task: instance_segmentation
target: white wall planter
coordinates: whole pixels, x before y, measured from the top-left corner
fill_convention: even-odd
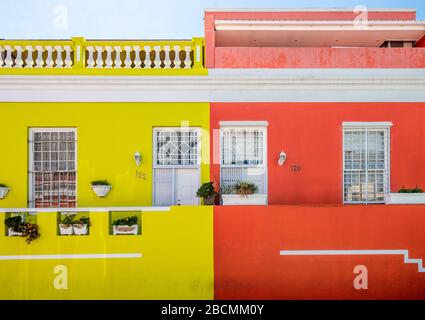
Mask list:
[[[73,226],[71,225],[59,224],[59,228],[61,236],[62,235],[72,235],[73,233]]]
[[[75,235],[87,235],[88,233],[88,229],[87,224],[73,224],[73,230]]]
[[[425,193],[390,193],[385,196],[385,203],[388,204],[425,204]]]
[[[0,187],[0,199],[4,199],[8,193],[10,189],[11,188],[4,187]]]
[[[130,235],[128,234],[137,235],[138,233],[138,225],[134,225],[130,226],[126,225],[121,225],[119,226],[113,226],[113,235]]]
[[[92,186],[92,189],[98,197],[106,197],[107,195],[110,191],[112,187],[113,186],[103,185],[100,185],[96,186]]]
[[[13,228],[8,228],[8,235],[9,237],[14,236],[22,236],[22,232],[17,232],[12,229]]]
[[[223,196],[222,194],[223,205],[267,205],[267,195],[265,194],[254,194],[245,196],[234,194],[224,194]]]

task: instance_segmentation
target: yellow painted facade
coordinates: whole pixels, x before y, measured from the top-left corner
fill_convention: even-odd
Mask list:
[[[15,255],[92,254],[107,253],[119,254],[140,253],[140,258],[24,260],[0,260],[0,299],[179,299],[214,299],[213,262],[213,208],[205,206],[177,206],[166,212],[142,212],[141,216],[142,234],[137,236],[130,235],[118,236],[109,235],[110,218],[108,212],[90,213],[91,225],[89,236],[57,236],[56,213],[39,213],[36,219],[42,236],[28,245],[21,237],[6,237],[4,224],[0,223],[0,257]],[[0,221],[4,222],[5,214],[0,212]]]
[[[153,127],[179,127],[183,124],[201,128],[201,148],[202,152],[201,173],[201,183],[209,181],[209,103],[0,103],[0,126],[2,134],[0,141],[0,182],[9,186],[11,190],[5,199],[0,200],[0,208],[20,208],[28,206],[28,136],[29,128],[38,127],[71,127],[77,129],[77,207],[152,206],[152,195]],[[90,182],[99,179],[109,181],[113,187],[107,198],[98,198],[91,189]],[[133,156],[138,149],[142,156],[141,166],[136,166]]]

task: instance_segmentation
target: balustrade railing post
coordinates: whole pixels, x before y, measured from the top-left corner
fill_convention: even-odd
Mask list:
[[[196,37],[192,39],[192,45],[194,53],[194,62],[193,69],[197,70],[205,68],[204,67],[204,38]]]
[[[84,37],[72,37],[72,45],[74,53],[73,55],[74,59],[74,61],[73,68],[78,69],[85,69],[85,62],[86,58],[85,51],[85,41]]]

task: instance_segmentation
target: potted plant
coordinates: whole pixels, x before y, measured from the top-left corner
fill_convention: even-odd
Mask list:
[[[71,235],[74,233],[73,226],[74,222],[75,224],[75,215],[73,214],[65,214],[63,218],[59,219],[59,230],[61,235]]]
[[[242,181],[230,186],[224,187],[222,190],[222,197],[223,205],[267,205],[267,194],[258,194],[258,186],[252,182],[248,182]]]
[[[136,216],[130,216],[132,217],[127,217],[122,219],[118,219],[114,221],[113,220],[112,226],[113,224],[113,234],[115,235],[126,234],[130,234],[137,235],[138,233],[138,217]]]
[[[98,197],[106,197],[107,195],[110,191],[112,187],[108,182],[107,180],[97,180],[91,182],[92,188],[92,189]]]
[[[4,184],[0,184],[0,200],[5,198],[7,194],[10,190],[10,188]]]
[[[40,236],[37,224],[25,220],[27,220],[25,216],[19,215],[20,216],[15,216],[5,219],[5,224],[8,229],[8,236],[18,236],[25,237],[27,244],[29,244]]]
[[[75,235],[87,235],[88,233],[88,227],[91,226],[90,222],[90,218],[84,216],[78,219],[73,222],[73,230]]]
[[[213,185],[213,184],[212,180],[211,182],[205,183],[201,185],[196,194],[197,197],[202,198],[203,198],[203,204],[206,205],[214,205],[215,201],[215,198],[217,194]]]
[[[17,215],[19,216],[14,216],[6,218],[5,221],[5,225],[8,231],[8,236],[22,236],[22,230],[23,220],[21,215]]]
[[[425,194],[423,190],[417,186],[414,188],[410,189],[406,188],[404,186],[397,192],[399,193],[392,193],[388,194],[385,196],[385,200],[386,204],[425,204]]]

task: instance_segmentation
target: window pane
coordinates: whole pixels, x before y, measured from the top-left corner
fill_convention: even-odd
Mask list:
[[[264,135],[263,130],[254,128],[250,129],[241,129],[237,128],[231,129],[226,128],[222,130],[222,145],[221,149],[222,155],[222,164],[227,165],[261,165],[264,161],[263,157],[264,149]]]
[[[156,165],[173,166],[177,166],[198,165],[199,159],[199,141],[198,131],[193,129],[187,129],[175,128],[177,129],[158,130],[155,135],[156,145]]]
[[[76,203],[75,193],[76,189],[75,181],[76,173],[76,164],[75,155],[76,149],[75,132],[70,132],[45,131],[41,132],[34,132],[32,141],[30,141],[33,145],[30,150],[33,150],[32,161],[33,172],[31,172],[32,176],[32,195],[33,199],[29,206],[42,207],[75,207]]]

